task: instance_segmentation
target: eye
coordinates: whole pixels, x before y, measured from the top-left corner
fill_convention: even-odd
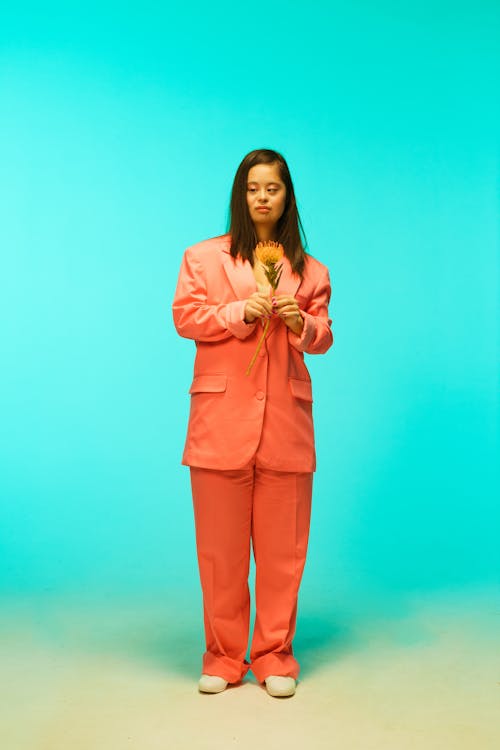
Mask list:
[[[276,193],[278,189],[273,187],[274,188],[268,188],[268,191],[271,193]]]

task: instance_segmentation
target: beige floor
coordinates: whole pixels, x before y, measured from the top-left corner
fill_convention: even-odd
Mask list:
[[[169,614],[166,628],[165,611],[144,601],[95,605],[67,601],[58,603],[10,602],[3,606],[1,641],[0,747],[4,750],[161,750],[232,748],[292,748],[354,750],[498,750],[500,746],[500,609],[495,592],[482,591],[471,594],[439,596],[415,601],[403,618],[363,620],[352,626],[350,637],[330,645],[324,637],[315,647],[314,632],[302,641],[302,673],[295,697],[287,699],[272,699],[250,674],[243,684],[215,696],[197,693],[199,625],[179,607]]]

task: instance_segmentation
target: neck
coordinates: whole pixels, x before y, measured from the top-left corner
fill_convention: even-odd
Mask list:
[[[257,237],[259,242],[266,242],[271,240],[275,240],[275,236],[274,227],[256,226],[254,224]]]

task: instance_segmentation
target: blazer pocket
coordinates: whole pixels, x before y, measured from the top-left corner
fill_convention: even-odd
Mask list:
[[[312,394],[312,386],[311,381],[289,378],[289,382],[291,391],[294,396],[299,399],[311,402],[313,401]]]
[[[208,374],[204,375],[199,375],[194,377],[189,392],[190,394],[203,392],[208,393],[224,392],[226,390],[227,382],[227,376],[223,374]]]

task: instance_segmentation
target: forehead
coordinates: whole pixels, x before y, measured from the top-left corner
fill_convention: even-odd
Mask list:
[[[278,162],[270,164],[258,164],[249,169],[248,176],[248,182],[259,182],[264,183],[273,182],[282,183]]]

